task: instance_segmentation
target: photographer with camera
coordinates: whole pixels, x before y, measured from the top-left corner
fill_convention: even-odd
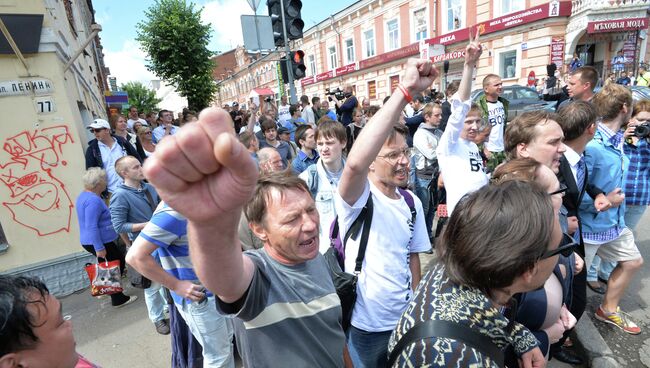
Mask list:
[[[629,122],[625,131],[625,143],[623,147],[625,155],[630,159],[630,163],[624,189],[626,205],[625,220],[625,225],[633,231],[650,203],[650,166],[646,164],[650,158],[650,100],[640,100],[635,103],[633,108],[632,117]]]
[[[340,112],[340,120],[343,125],[346,126],[352,123],[353,113],[358,104],[358,100],[353,94],[353,89],[351,85],[347,85],[344,89],[343,94],[344,99],[339,99],[340,95],[336,95],[336,101],[337,113]]]

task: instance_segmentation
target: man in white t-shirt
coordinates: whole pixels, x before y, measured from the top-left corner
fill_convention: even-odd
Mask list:
[[[406,143],[407,127],[398,123],[401,112],[409,100],[431,85],[439,74],[429,60],[410,59],[400,86],[368,124],[373,129],[362,130],[350,152],[334,200],[342,239],[371,197],[373,212],[366,250],[358,280],[357,297],[348,331],[348,347],[354,367],[381,367],[386,365],[388,339],[399,318],[410,300],[421,276],[420,271],[419,253],[430,249],[421,202],[413,193],[399,189],[408,183],[409,173],[409,149]],[[358,254],[360,237],[354,239],[350,238],[345,245],[345,271],[352,273],[355,268],[355,260]],[[415,217],[406,201],[406,196],[410,196],[414,202]]]
[[[479,105],[471,103],[470,96],[473,70],[480,57],[482,51],[480,47],[470,44],[467,48],[462,77],[457,94],[453,95],[450,101],[451,107],[451,114],[448,120],[447,125],[438,145],[437,154],[441,173],[447,193],[447,210],[450,217],[459,200],[466,194],[474,191],[488,184],[488,178],[484,170],[482,157],[477,146],[473,141],[481,130],[485,128],[487,122],[483,119]]]
[[[302,119],[308,124],[315,126],[315,122],[316,124],[314,113],[312,109],[309,101],[309,97],[306,95],[302,95],[300,99],[301,103],[302,110],[301,115]]]
[[[341,177],[345,163],[342,154],[347,142],[346,130],[338,121],[323,121],[316,130],[315,137],[319,158],[317,163],[311,165],[298,176],[306,182],[313,197],[320,216],[319,248],[321,253],[325,253],[330,248],[329,229],[336,215],[334,203],[334,195]]]
[[[277,115],[278,113],[277,122],[281,125],[279,126],[283,126],[291,119],[291,115],[289,110],[290,106],[287,102],[287,96],[283,94],[280,99],[281,102],[277,109]]]
[[[487,159],[491,159],[496,154],[496,160],[491,160],[495,166],[505,160],[504,151],[504,134],[507,122],[509,101],[500,96],[503,91],[501,78],[495,74],[488,74],[482,81],[484,93],[477,102],[481,110],[481,115],[492,127],[488,140],[484,146],[484,153]]]
[[[149,125],[146,120],[139,118],[138,110],[136,106],[131,106],[129,109],[129,118],[127,121],[127,129],[131,132],[133,132],[133,124],[137,121],[138,121],[143,125]]]

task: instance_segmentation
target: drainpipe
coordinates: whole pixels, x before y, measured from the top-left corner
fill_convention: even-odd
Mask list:
[[[64,66],[64,73],[68,70],[73,63],[81,54],[88,45],[97,35],[102,29],[101,25],[95,23],[91,25],[91,33],[88,37],[83,43],[81,47],[77,50]]]

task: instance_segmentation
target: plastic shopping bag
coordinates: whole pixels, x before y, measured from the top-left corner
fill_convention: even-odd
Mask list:
[[[108,295],[118,293],[124,291],[121,284],[120,261],[118,260],[107,262],[99,262],[95,264],[86,264],[85,269],[88,275],[91,285],[91,295],[94,296]]]

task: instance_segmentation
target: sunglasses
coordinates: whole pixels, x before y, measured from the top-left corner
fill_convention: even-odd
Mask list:
[[[106,129],[107,128],[99,128],[97,129],[91,128],[88,130],[93,133],[100,132]]]
[[[567,234],[563,234],[563,237],[559,247],[553,250],[545,251],[541,257],[542,260],[555,256],[559,254],[563,255],[565,257],[569,257],[575,250],[579,244],[574,241],[572,237]]]
[[[558,194],[562,194],[560,195],[563,196],[567,193],[568,187],[564,184],[561,183],[559,189],[553,192],[547,194],[551,195],[550,196]]]

